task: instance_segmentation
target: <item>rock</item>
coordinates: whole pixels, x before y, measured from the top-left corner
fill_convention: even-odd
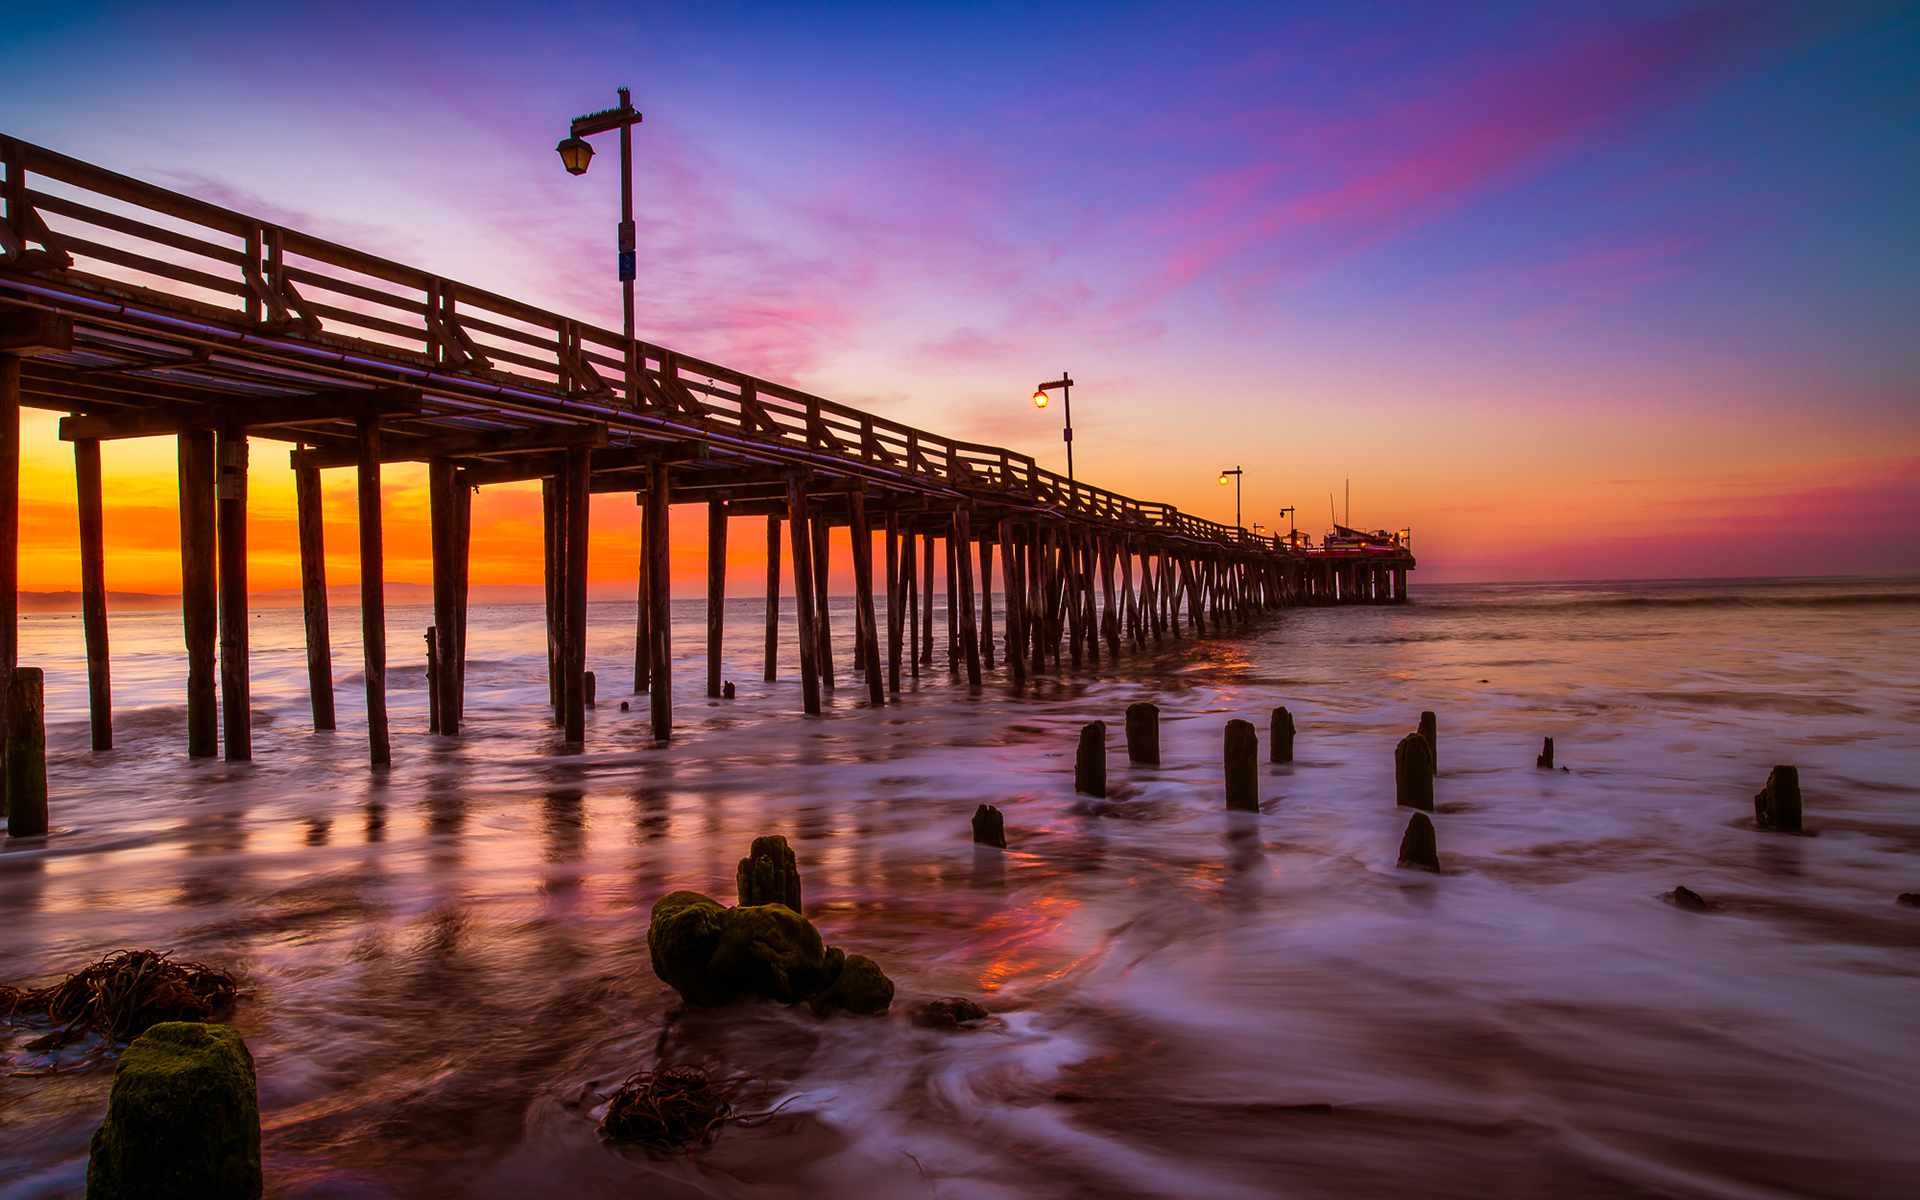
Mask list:
[[[1761,828],[1797,831],[1802,828],[1802,803],[1797,767],[1790,765],[1777,765],[1771,771],[1765,786],[1754,798],[1756,824]]]
[[[1418,732],[1403,738],[1395,750],[1396,801],[1398,805],[1431,812],[1434,805],[1434,793],[1431,743]]]
[[[1437,774],[1437,717],[1433,711],[1423,711],[1419,717],[1418,732],[1428,743],[1431,754],[1430,768],[1432,773]]]
[[[1912,907],[1920,908],[1920,893],[1902,893],[1896,898],[1896,903]]]
[[[1420,869],[1435,872],[1440,870],[1435,829],[1431,820],[1425,812],[1415,812],[1410,820],[1401,843],[1397,865],[1402,868]]]
[[[1706,911],[1710,905],[1698,894],[1683,886],[1679,886],[1666,896],[1675,906],[1691,911]]]
[[[657,976],[674,988],[689,1005],[718,1007],[737,996],[712,975],[709,966],[729,920],[729,911],[711,898],[692,891],[675,891],[656,902],[652,909],[647,938],[652,966]]]
[[[620,701],[619,711],[624,712],[630,712],[630,704],[626,701]]]
[[[1294,739],[1296,735],[1295,723],[1288,709],[1283,706],[1273,710],[1270,719],[1270,762],[1275,763],[1291,763],[1294,758]]]
[[[831,985],[810,1000],[814,1012],[822,1015],[837,1010],[859,1015],[882,1015],[888,1011],[894,992],[894,984],[872,960],[862,955],[846,955],[844,965]]]
[[[127,1047],[116,1068],[105,1119],[92,1138],[85,1194],[92,1200],[255,1200],[262,1196],[261,1144],[254,1062],[239,1032],[229,1026],[194,1022],[168,1022],[154,1025]]]
[[[1259,811],[1258,782],[1258,738],[1254,726],[1245,720],[1234,719],[1227,722],[1224,735],[1224,760],[1226,805],[1229,810]]]
[[[1543,750],[1536,758],[1536,767],[1550,770],[1554,768],[1554,738],[1545,736],[1543,743]]]
[[[1096,720],[1083,727],[1078,743],[1075,764],[1075,792],[1105,799],[1107,794],[1105,748],[1106,723]]]
[[[827,987],[825,947],[813,924],[782,903],[728,909],[721,937],[708,966],[708,980],[736,995],[758,995],[788,1004]]]
[[[1128,755],[1131,762],[1156,765],[1160,763],[1159,726],[1160,710],[1156,704],[1142,702],[1129,705],[1125,715],[1125,732]]]
[[[802,911],[802,892],[796,857],[783,836],[770,835],[755,838],[751,845],[749,856],[739,861],[735,874],[740,906],[755,906],[780,903],[798,913]]]
[[[956,1028],[964,1024],[987,1020],[991,1015],[981,1004],[963,997],[948,997],[925,1002],[912,1010],[911,1019],[914,1025],[929,1028]]]
[[[973,843],[1005,849],[1007,844],[1005,836],[1003,815],[995,806],[982,804],[977,809],[972,819]]]

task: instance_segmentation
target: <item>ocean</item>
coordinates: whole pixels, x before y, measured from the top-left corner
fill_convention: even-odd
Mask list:
[[[839,685],[819,719],[801,716],[790,615],[778,682],[762,682],[760,603],[729,604],[726,667],[736,700],[704,696],[704,604],[675,602],[675,739],[654,745],[644,696],[630,695],[632,604],[593,604],[589,653],[600,693],[581,752],[565,753],[546,705],[544,624],[538,606],[477,606],[470,617],[467,730],[458,740],[427,735],[419,607],[390,610],[393,767],[367,767],[355,609],[332,610],[340,729],[311,730],[298,609],[253,615],[254,761],[186,760],[179,614],[135,611],[113,617],[116,750],[89,751],[80,620],[61,613],[21,618],[21,663],[45,668],[54,835],[0,848],[0,983],[54,978],[115,949],[152,947],[239,971],[246,989],[233,1014],[258,1063],[269,1197],[368,1197],[1907,1197],[1920,1168],[1920,910],[1895,900],[1920,888],[1920,579],[1856,578],[1418,586],[1407,606],[1281,611],[1221,636],[1187,637],[1015,692],[1000,671],[974,691],[937,663],[876,710],[851,670],[851,603],[835,601]],[[898,986],[892,1016],[822,1018],[765,1002],[681,1015],[645,951],[649,906],[680,887],[734,901],[734,864],[762,833],[784,833],[797,851],[810,915],[830,943],[875,958]],[[34,1030],[0,1026],[0,1198],[79,1196],[110,1073],[24,1046]],[[748,1073],[770,1118],[725,1129],[708,1150],[663,1158],[598,1142],[597,1106],[622,1077],[666,1060]],[[1394,805],[1393,747],[1427,709],[1438,714],[1437,875],[1395,867],[1409,812]],[[1283,704],[1299,725],[1293,764],[1261,764],[1259,814],[1224,811],[1221,730],[1235,716],[1259,727]],[[1751,799],[1776,763],[1799,767],[1807,818],[1802,834],[1756,831]],[[1073,794],[1073,748],[1082,724],[1109,722],[1109,798]],[[1126,705],[1162,706],[1162,765],[1129,766],[1119,732]],[[971,1031],[917,1028],[907,1010],[946,995],[982,1001],[994,1018]],[[970,845],[969,817],[984,802],[1006,814],[1007,851]],[[1665,898],[1680,885],[1710,904],[1693,912]],[[1564,771],[1534,766],[1546,735]]]

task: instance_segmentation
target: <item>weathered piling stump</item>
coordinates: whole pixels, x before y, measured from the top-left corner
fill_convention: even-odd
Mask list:
[[[745,907],[782,903],[796,913],[800,912],[802,892],[796,856],[782,835],[766,835],[753,839],[749,856],[739,861],[735,874],[740,906]]]
[[[619,707],[619,711],[624,712],[630,712],[630,703],[627,701],[621,701]]]
[[[975,844],[1005,849],[1007,845],[1005,835],[1003,814],[994,805],[980,804],[972,818],[972,839]]]
[[[1224,759],[1227,809],[1259,812],[1258,779],[1258,739],[1254,725],[1244,720],[1235,719],[1227,722],[1224,737]]]
[[[85,1193],[92,1200],[155,1200],[178,1197],[211,1200],[258,1200],[263,1190],[257,1087],[253,1061],[238,1031],[228,1026],[195,1022],[167,1022],[153,1026],[128,1046],[116,1068],[105,1119],[92,1138]]]
[[[1920,908],[1920,893],[1900,893],[1896,899],[1896,903],[1906,906]]]
[[[1075,792],[1099,798],[1106,798],[1107,792],[1105,736],[1107,727],[1104,721],[1095,721],[1083,727],[1077,747],[1075,763]]]
[[[1756,825],[1761,828],[1795,831],[1802,829],[1802,803],[1797,767],[1790,765],[1777,765],[1772,770],[1764,787],[1754,798]]]
[[[583,702],[585,707],[592,708],[597,706],[597,686],[595,673],[591,671],[583,672]]]
[[[1425,812],[1415,812],[1411,818],[1402,839],[1397,863],[1397,867],[1439,872],[1440,868],[1437,851],[1437,842],[1434,824]]]
[[[1142,702],[1129,705],[1126,711],[1125,728],[1128,756],[1131,763],[1160,764],[1159,729],[1160,710],[1154,703]]]
[[[1548,769],[1554,769],[1554,739],[1546,736],[1543,741],[1543,748],[1541,753],[1537,756],[1536,763],[1537,768]]]
[[[1418,732],[1427,741],[1430,754],[1430,773],[1437,774],[1437,717],[1433,711],[1423,711],[1420,716]]]
[[[1294,758],[1294,740],[1296,729],[1292,716],[1287,708],[1280,707],[1273,710],[1270,720],[1270,762],[1275,763],[1291,763]]]
[[[732,699],[736,698],[736,686],[732,681],[727,681],[722,684],[721,695],[722,699]]]
[[[1431,743],[1422,734],[1414,733],[1403,738],[1395,750],[1396,801],[1398,805],[1431,812],[1434,804],[1434,793]]]
[[[14,668],[5,692],[4,797],[9,837],[41,836],[48,832],[49,819],[45,745],[43,671],[39,668]]]

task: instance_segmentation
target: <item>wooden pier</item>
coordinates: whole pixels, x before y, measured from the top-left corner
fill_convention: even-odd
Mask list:
[[[1161,641],[1225,630],[1266,609],[1307,604],[1403,602],[1413,558],[1402,540],[1361,553],[1303,548],[1066,479],[1009,450],[946,438],[125,177],[3,135],[0,139],[0,633],[8,679],[15,668],[19,405],[62,411],[61,437],[75,446],[94,747],[112,746],[98,443],[167,434],[178,440],[189,755],[249,758],[245,485],[253,439],[292,443],[314,727],[335,725],[320,509],[320,471],[356,472],[370,761],[389,762],[380,480],[385,462],[428,464],[435,623],[426,636],[432,733],[455,736],[462,725],[471,493],[484,485],[543,480],[551,698],[567,741],[584,740],[587,512],[592,493],[632,493],[643,510],[634,686],[649,693],[654,736],[671,736],[668,513],[674,503],[708,506],[707,695],[718,696],[728,518],[767,519],[766,680],[775,680],[782,551],[796,608],[803,707],[816,714],[840,664],[860,676],[868,702],[881,705],[909,679],[940,668],[977,686],[996,669],[1007,682],[1097,664]],[[827,631],[827,531],[850,529],[856,590],[854,662],[835,664]],[[944,560],[947,647],[934,648],[935,566]],[[873,532],[884,532],[884,578],[876,579]]]

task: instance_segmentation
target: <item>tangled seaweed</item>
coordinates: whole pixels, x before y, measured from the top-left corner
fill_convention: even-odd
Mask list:
[[[761,1077],[745,1075],[717,1078],[703,1067],[682,1065],[639,1071],[628,1077],[614,1094],[597,1129],[602,1140],[637,1143],[655,1151],[689,1153],[712,1142],[724,1125],[769,1115],[736,1113],[736,1096],[745,1085],[758,1081],[763,1096],[767,1085]]]
[[[27,1044],[28,1050],[54,1049],[91,1033],[119,1042],[129,1042],[155,1024],[170,1021],[204,1021],[233,1003],[238,983],[231,974],[199,963],[175,963],[165,951],[137,950],[115,952],[54,985],[26,990],[0,985],[0,1015],[9,1020],[25,1016],[47,1016],[63,1026]]]

